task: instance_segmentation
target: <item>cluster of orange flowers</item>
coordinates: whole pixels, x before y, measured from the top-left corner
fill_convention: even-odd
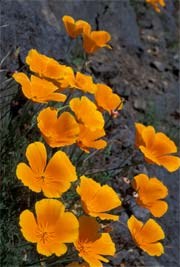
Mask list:
[[[161,7],[165,7],[165,0],[146,0],[146,3],[151,5],[154,9],[156,12],[160,13],[161,11]]]
[[[29,210],[23,211],[20,216],[20,225],[22,234],[28,242],[36,243],[38,253],[48,256],[53,254],[60,256],[67,252],[67,243],[73,243],[81,258],[86,261],[81,266],[102,267],[102,262],[109,262],[104,256],[113,256],[115,252],[115,245],[109,234],[103,231],[96,219],[118,221],[120,216],[111,214],[111,210],[121,206],[121,200],[118,194],[108,185],[102,185],[90,178],[83,175],[79,178],[76,168],[66,153],[60,150],[56,151],[49,159],[47,154],[46,147],[42,142],[37,141],[28,145],[26,152],[27,163],[22,162],[17,165],[16,174],[19,180],[31,190],[38,193],[42,191],[46,198],[36,202],[35,207],[35,215]],[[58,148],[75,144],[85,152],[89,153],[91,148],[98,149],[103,149],[107,144],[106,140],[100,139],[106,135],[104,127],[105,123],[103,115],[105,111],[111,116],[123,107],[121,97],[112,92],[111,88],[104,84],[96,84],[91,76],[79,72],[75,73],[70,66],[63,65],[53,59],[41,54],[33,48],[26,58],[26,63],[34,74],[29,77],[24,73],[16,73],[12,76],[21,86],[25,96],[32,101],[40,103],[46,103],[50,101],[63,102],[67,100],[66,89],[72,90],[77,89],[89,96],[75,97],[66,102],[68,111],[63,111],[63,105],[58,108],[48,107],[40,111],[37,117],[37,125],[46,143],[52,148]],[[136,146],[143,152],[146,162],[164,166],[170,171],[174,171],[180,167],[180,158],[168,154],[176,152],[176,146],[169,138],[162,133],[155,133],[154,128],[136,123]],[[167,211],[168,205],[163,199],[167,196],[169,190],[156,178],[150,178],[144,174],[139,174],[132,180],[132,186],[138,194],[136,200],[139,205],[147,209],[156,217],[160,217]],[[128,227],[133,239],[140,248],[149,254],[159,256],[164,252],[163,245],[158,241],[164,238],[164,233],[160,226],[151,218],[144,224],[132,215],[128,221]],[[74,38],[81,34],[83,38],[85,52],[90,53],[105,45],[110,36],[107,32],[108,38],[105,38],[106,32],[91,32],[91,27],[87,22],[80,20],[75,22],[70,16],[64,16],[63,21],[69,35]],[[70,189],[73,182],[76,187],[76,192],[80,197],[83,213],[75,215],[71,212],[65,210],[65,206],[59,198]],[[78,262],[71,266],[80,266]]]
[[[88,23],[82,20],[78,20],[76,21],[70,16],[64,16],[62,20],[63,20],[67,34],[73,39],[79,36],[82,36],[83,40],[83,47],[86,53],[90,54],[95,52],[99,49],[103,47],[106,47],[111,49],[111,46],[107,44],[111,39],[111,35],[106,31],[92,31],[91,29],[91,25]]]

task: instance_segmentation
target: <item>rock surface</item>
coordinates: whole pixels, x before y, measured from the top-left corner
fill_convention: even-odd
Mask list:
[[[121,162],[123,158],[127,158],[129,151],[133,145],[134,128],[132,122],[139,121],[154,125],[157,130],[163,131],[178,143],[179,139],[178,131],[179,127],[179,88],[178,84],[179,72],[178,39],[178,5],[176,1],[166,0],[166,8],[159,15],[142,1],[132,1],[128,0],[116,1],[91,1],[79,0],[75,1],[43,0],[3,0],[1,4],[1,37],[2,41],[1,52],[1,59],[8,55],[1,67],[13,71],[20,67],[15,52],[20,47],[20,59],[23,63],[29,49],[35,48],[49,56],[65,60],[65,52],[69,42],[60,18],[66,14],[71,15],[76,19],[80,18],[90,22],[94,29],[103,29],[109,31],[112,36],[112,51],[103,50],[90,57],[90,62],[86,71],[94,76],[97,82],[102,81],[111,87],[126,100],[124,109],[111,130],[111,137],[113,141],[111,158],[107,159],[108,167],[115,166]],[[165,254],[159,258],[153,258],[140,253],[137,249],[128,251],[126,248],[122,248],[120,240],[116,257],[112,260],[112,264],[106,266],[123,266],[174,267],[179,266],[179,210],[179,172],[168,174],[165,170],[158,168],[149,168],[148,172],[162,179],[169,189],[169,195],[168,199],[169,207],[168,213],[159,221],[165,230],[166,235]],[[126,239],[128,234],[124,232],[123,226],[116,224],[114,226],[120,239]],[[137,171],[144,170],[145,166],[140,166],[140,169],[134,170],[128,169],[126,174],[131,176]],[[102,165],[101,158],[97,159],[97,167]],[[123,221],[127,222],[127,217],[124,213]],[[144,215],[137,212],[140,217]],[[120,176],[121,173],[114,173]],[[118,182],[114,187],[119,186]]]

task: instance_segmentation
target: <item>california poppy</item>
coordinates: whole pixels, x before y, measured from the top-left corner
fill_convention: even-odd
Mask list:
[[[92,179],[85,176],[81,176],[80,179],[81,180],[80,184],[77,188],[76,192],[80,195],[83,208],[86,213],[94,217],[98,217],[104,220],[108,219],[109,220],[113,220],[115,221],[119,219],[119,216],[108,214],[107,212],[121,205],[121,201],[118,196],[117,194],[110,186],[106,185],[101,186],[100,184],[96,182]]]
[[[61,89],[65,89],[69,87],[69,88],[73,87],[77,87],[75,85],[75,75],[73,69],[71,67],[67,67],[63,70],[65,71],[63,72],[61,77],[57,80],[56,81],[60,86]]]
[[[75,78],[75,82],[74,87],[75,87],[81,90],[86,93],[87,92],[93,94],[96,92],[97,88],[96,84],[93,81],[92,77],[88,75],[82,74],[84,73],[77,72]]]
[[[95,218],[93,218],[86,216],[81,216],[79,219],[79,235],[77,241],[73,242],[76,248],[79,252],[79,256],[83,258],[89,265],[91,267],[103,267],[101,261],[105,262],[109,262],[110,261],[103,256],[105,255],[113,256],[115,253],[115,246],[109,234],[108,233],[104,233],[100,234],[99,232],[100,228],[99,224],[96,222]]]
[[[132,184],[134,189],[136,190],[137,194],[136,202],[141,206],[149,210],[155,217],[159,217],[163,216],[166,212],[168,208],[168,204],[164,201],[162,199],[166,197],[168,194],[168,190],[166,186],[160,181],[156,178],[150,178],[146,175],[144,174],[140,174],[136,176],[135,176]]]
[[[151,256],[159,256],[164,253],[164,249],[162,244],[158,241],[165,238],[165,236],[161,226],[152,219],[150,219],[145,223],[144,224],[134,216],[132,215],[128,221],[127,224],[128,224],[128,228],[134,241],[140,248]]]
[[[64,16],[63,16],[62,20],[64,24],[66,31],[69,36],[74,39],[75,38],[83,33],[83,31],[91,29],[91,26],[87,22],[83,20],[79,20],[75,21],[71,16],[66,15]]]
[[[76,142],[79,132],[79,128],[78,124],[73,116],[68,112],[63,112],[58,118],[58,110],[49,108],[44,108],[39,114],[37,118],[38,124],[37,124],[44,138],[50,147],[58,147],[70,145]]]
[[[52,58],[40,53],[35,49],[31,49],[28,53],[27,57],[26,58],[26,62],[29,66],[30,70],[36,73],[41,77],[44,77],[52,79],[60,79],[63,75],[64,70],[65,72],[66,66],[59,63],[59,62]]]
[[[153,163],[164,167],[170,172],[176,171],[180,166],[180,158],[175,156],[170,155],[177,152],[177,148],[174,142],[163,133],[162,132],[158,132],[156,133],[154,128],[151,126],[147,126],[147,127],[139,123],[135,123],[136,131],[136,138],[135,143],[136,147],[138,147],[144,155],[145,159],[148,163]]]
[[[65,243],[70,243],[74,242],[77,238],[78,234],[78,221],[72,212],[65,212],[65,208],[63,204],[59,201],[54,199],[43,199],[36,202],[35,206],[36,216],[31,212],[27,209],[22,212],[20,216],[20,221],[21,231],[23,235],[26,240],[33,243],[37,243],[37,249],[38,253],[48,256],[52,255],[54,253],[58,256],[65,254],[67,250]]]
[[[95,99],[98,107],[109,112],[109,114],[112,114],[114,112],[112,111],[121,110],[123,106],[123,104],[122,100],[117,94],[113,93],[111,88],[104,84],[97,84],[97,90],[95,94]]]
[[[101,139],[104,135],[105,137],[105,133],[104,129],[99,129],[92,131],[88,128],[81,124],[79,124],[79,127],[80,131],[79,135],[77,139],[77,145],[83,150],[88,153],[90,148],[101,149],[105,148],[107,144],[107,142]]]
[[[111,46],[106,43],[111,40],[111,36],[108,32],[104,31],[92,31],[88,30],[90,31],[85,31],[83,34],[83,47],[86,53],[90,54],[95,52],[99,49],[105,47],[110,48],[111,50]]]
[[[160,7],[165,7],[165,1],[163,0],[146,0],[146,3],[150,4],[154,9],[155,11],[159,13],[161,11]]]
[[[104,120],[102,114],[97,110],[97,106],[90,100],[87,97],[83,96],[80,98],[74,98],[69,102],[71,110],[74,112],[77,118],[78,122],[83,124],[86,127],[93,131],[97,129],[102,129],[104,126]]]
[[[17,165],[16,174],[18,178],[22,181],[24,185],[29,187],[32,191],[39,192],[42,190],[45,196],[53,198],[54,197],[59,197],[66,191],[70,188],[71,182],[77,180],[76,170],[66,154],[61,151],[56,152],[49,161],[47,164],[47,154],[46,149],[43,143],[39,142],[35,142],[27,146],[26,155],[29,165],[22,162]]]
[[[14,72],[13,77],[20,85],[21,83],[23,94],[29,99],[30,99],[35,102],[42,103],[46,103],[49,101],[53,101],[64,102],[66,98],[66,95],[55,92],[59,89],[55,84],[44,79],[42,79],[33,75],[32,74],[30,80],[25,73],[19,72],[20,73],[15,73]]]

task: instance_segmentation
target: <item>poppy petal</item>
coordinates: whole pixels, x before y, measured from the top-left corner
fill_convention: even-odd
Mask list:
[[[177,152],[177,148],[174,142],[168,137],[163,133],[159,132],[157,133],[156,133],[154,145],[154,150],[157,150],[157,155],[164,155],[168,154],[175,153]]]
[[[115,208],[121,205],[121,202],[117,194],[110,186],[106,185],[100,187],[102,188],[98,191],[97,192],[94,197],[91,201],[90,206],[90,210],[93,212],[102,212],[110,210]]]
[[[16,174],[17,178],[21,180],[24,185],[27,186],[33,191],[39,193],[37,192],[41,192],[42,181],[40,176],[36,176],[36,175],[28,165],[24,163],[19,163],[17,166],[16,170]]]
[[[46,149],[43,143],[39,142],[35,142],[28,145],[28,146],[26,150],[26,156],[28,160],[30,166],[33,172],[38,175],[41,175],[44,171],[46,164],[47,156]]]
[[[65,208],[63,204],[59,201],[54,199],[43,199],[43,200],[36,202],[35,208],[37,216],[37,221],[38,225],[42,225],[48,227],[48,230],[53,229],[54,231],[54,222],[57,222],[62,214],[64,213]],[[48,217],[47,215],[48,213]]]
[[[118,109],[118,110],[123,108],[121,107],[123,106],[121,98],[116,94],[113,93],[111,88],[104,84],[97,84],[97,90],[95,94],[95,97],[97,105],[105,110],[107,110],[110,115],[112,111]]]
[[[149,163],[154,163],[158,165],[160,165],[159,161],[156,156],[157,155],[154,155],[153,151],[149,148],[142,146],[139,147],[139,148],[142,153],[144,154],[145,160]]]
[[[55,60],[40,53],[36,50],[35,49],[31,49],[28,53],[27,57],[26,58],[26,62],[29,66],[31,71],[32,71],[39,74],[41,76],[42,76],[53,79],[57,79],[62,76],[61,75],[61,74],[65,66],[60,64]]]
[[[136,132],[135,141],[135,146],[138,147],[142,145],[143,147],[144,143],[144,142],[142,138],[142,133],[145,128],[146,128],[143,124],[139,123],[135,123]]]
[[[46,132],[47,134],[49,133],[50,135],[50,130],[54,128],[57,120],[57,111],[56,109],[46,108],[47,109],[43,109],[39,114],[37,118],[38,124],[38,126],[42,132]]]
[[[133,183],[133,188],[137,191],[142,188],[146,188],[147,184],[149,180],[148,176],[144,174],[138,174],[140,175],[136,175],[133,180],[132,185]]]
[[[99,48],[98,46],[97,48],[95,41],[91,38],[91,34],[89,32],[85,32],[83,35],[83,48],[85,51],[85,52],[90,54],[91,53],[96,52]]]
[[[136,238],[136,234],[137,236],[138,234],[141,230],[143,226],[143,223],[139,220],[133,215],[132,215],[128,221],[127,223],[128,227],[129,230],[132,236],[132,237]]]
[[[78,146],[83,150],[88,153],[89,152],[89,148],[102,149],[106,147],[107,143],[107,142],[99,138],[105,136],[105,132],[104,129],[98,129],[94,131],[92,131],[88,128],[81,124],[79,124],[80,132],[77,141]]]
[[[165,238],[164,232],[163,231],[160,225],[156,223],[153,219],[149,219],[143,226],[140,232],[141,237],[142,241],[143,244],[144,240],[146,243],[153,243],[160,240]]]
[[[54,253],[57,255],[55,256],[60,256],[66,253],[67,249],[67,246],[65,244],[61,244],[54,242],[41,242],[37,243],[37,249],[38,253],[39,253],[48,257],[49,256],[53,254]]]
[[[72,38],[75,38],[76,37],[75,28],[75,23],[74,19],[70,16],[64,15],[66,16],[63,16],[62,20],[64,24],[67,34]]]
[[[102,233],[101,237],[94,242],[93,246],[93,250],[96,251],[97,254],[103,255],[107,255],[112,256],[114,255],[116,250],[115,251],[115,246],[109,234],[107,233]],[[106,261],[107,263],[107,259],[105,259]]]
[[[150,178],[146,175],[144,174],[140,174],[134,177],[133,185],[134,189],[138,192],[138,198],[145,202],[149,202],[150,203],[156,201],[156,200],[165,198],[168,194],[168,190],[166,186],[159,180],[156,178]]]
[[[166,155],[168,156],[162,156],[158,158],[158,162],[160,166],[161,165],[166,168],[169,172],[173,172],[179,169],[180,167],[180,158],[175,156],[170,156]]]
[[[164,249],[163,245],[159,242],[152,244],[144,244],[141,246],[140,247],[151,256],[160,256],[164,253]]]
[[[62,193],[68,190],[70,186],[70,182],[75,181],[77,178],[75,167],[72,164],[67,155],[63,152],[61,151],[57,151],[50,160],[47,166],[44,174],[45,178],[45,181],[43,187],[43,191],[46,197],[57,197],[61,196]]]
[[[76,21],[70,16],[65,15],[62,19],[67,33],[71,38],[75,38],[79,35],[83,33],[83,31],[87,31],[86,32],[91,30],[91,26],[85,21],[81,20]]]
[[[93,80],[91,76],[83,74],[79,72],[76,73],[75,87],[83,91],[83,92],[87,92],[93,94],[96,92],[97,88],[96,84],[93,83]]]
[[[80,177],[81,181],[80,185],[77,189],[77,192],[81,197],[83,208],[87,214],[89,214],[92,216],[99,216],[99,217],[103,218],[103,217],[116,219],[119,217],[117,216],[112,216],[108,214],[106,216],[103,212],[111,210],[121,205],[121,201],[116,193],[110,186],[106,185],[102,186],[98,183],[93,180],[93,179],[92,179],[84,176]],[[103,213],[101,217],[100,215],[101,211]]]
[[[78,134],[79,134],[79,128],[78,124],[73,116],[68,112],[63,112],[57,119],[57,115],[58,111],[56,110],[51,110],[50,108],[46,108],[39,113],[37,120],[38,122],[38,126],[44,137],[49,146],[54,147],[58,147],[63,146],[70,145],[76,142]]]
[[[46,101],[50,101],[63,102],[65,101],[67,97],[63,94],[58,93],[54,93],[46,97]]]
[[[58,93],[53,93],[58,90],[58,87],[54,84],[44,79],[41,79],[33,75],[31,75],[31,88],[32,100],[39,102],[45,103],[49,101],[58,101],[62,102],[65,101],[66,97],[65,95]]]
[[[104,126],[104,120],[102,115],[97,109],[96,105],[90,100],[87,97],[83,96],[81,98],[74,98],[70,101],[70,105],[71,109],[75,114],[79,122],[83,123],[85,127],[89,128],[90,130],[94,131],[97,129],[102,129]]]
[[[38,242],[39,238],[38,237],[38,227],[34,216],[33,213],[28,210],[24,210],[20,215],[20,221],[19,223],[21,227],[21,231],[23,235],[27,241],[35,243]]]
[[[67,212],[63,214],[64,215],[60,217],[58,221],[57,226],[55,229],[56,238],[57,240],[61,240],[62,243],[71,243],[78,239],[78,233],[79,223],[77,219],[74,214],[70,212]]]
[[[107,46],[109,48],[110,46],[106,44],[107,42],[111,40],[111,36],[108,32],[104,31],[92,31],[91,34],[92,39],[95,40],[96,44],[98,47],[102,47]]]
[[[150,178],[149,181],[150,193],[152,198],[156,199],[160,199],[165,198],[168,194],[168,190],[166,186],[159,180],[156,178]]]
[[[114,255],[115,251],[115,246],[109,234],[105,233],[100,234],[99,231],[100,226],[94,218],[86,216],[81,216],[79,219],[79,237],[77,241],[75,241],[74,245],[79,252],[79,256],[83,258],[90,266],[102,267],[102,263],[100,261],[108,262],[108,259],[107,259],[100,255]]]
[[[80,186],[78,186],[76,190],[79,195],[80,195],[83,202],[85,203],[89,201],[89,200],[94,198],[97,193],[100,189],[101,188],[100,184],[96,183],[93,179],[89,179],[85,177],[87,176],[81,176],[80,179],[81,181]]]
[[[29,78],[24,73],[20,72],[18,73],[14,73],[12,77],[20,84],[21,84],[23,93],[25,96],[26,97],[29,99],[31,99],[32,98],[31,85]]]
[[[159,200],[155,202],[149,207],[149,209],[154,217],[160,217],[162,216],[167,212],[168,208],[168,204],[164,201]]]
[[[80,241],[84,241],[88,240],[89,242],[93,242],[98,239],[101,235],[99,232],[100,228],[100,226],[97,222],[95,218],[91,217],[89,217],[84,215],[79,218],[79,226],[80,224],[79,231],[79,239]],[[88,228],[88,232],[87,230]]]
[[[25,238],[31,242],[37,242],[37,251],[41,254],[48,256],[52,255],[54,252],[58,256],[64,254],[67,250],[66,245],[62,243],[65,242],[72,243],[77,239],[78,235],[78,229],[79,223],[74,214],[69,212],[65,212],[65,207],[60,201],[52,199],[43,199],[36,202],[35,208],[36,214],[37,222],[36,222],[33,214],[29,210],[25,210],[20,216],[20,224],[22,232]]]
[[[149,147],[153,146],[155,139],[155,131],[153,127],[151,126],[149,126],[145,128],[142,133],[142,138],[146,146]]]

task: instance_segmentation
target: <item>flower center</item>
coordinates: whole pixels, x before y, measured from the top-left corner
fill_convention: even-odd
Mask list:
[[[48,229],[40,228],[39,229],[37,235],[39,239],[39,241],[44,243],[52,241],[55,237],[55,233],[53,232],[49,232]]]

